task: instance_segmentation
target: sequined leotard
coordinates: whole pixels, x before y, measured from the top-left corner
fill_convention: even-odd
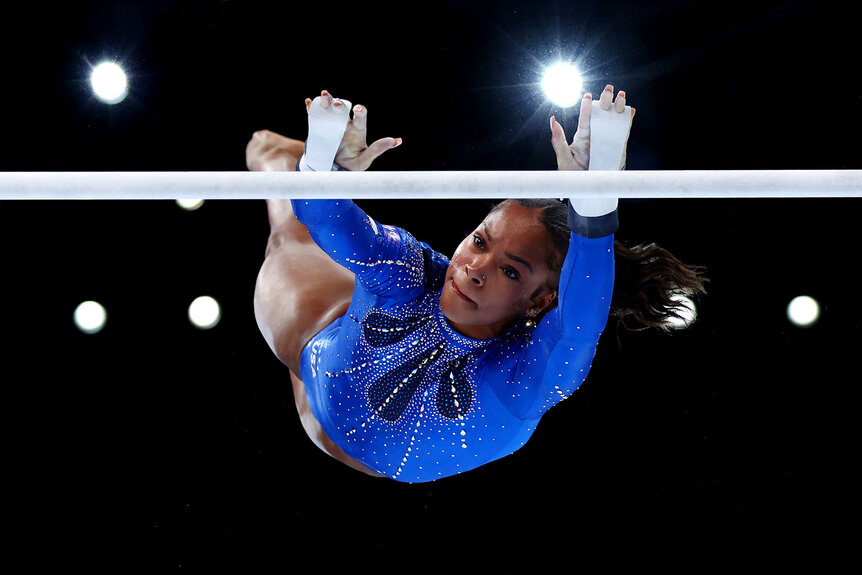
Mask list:
[[[584,218],[569,208],[570,246],[561,274],[557,305],[535,327],[523,321],[491,340],[474,340],[454,332],[441,311],[439,300],[449,260],[404,230],[375,222],[350,200],[292,200],[295,216],[308,227],[315,242],[335,261],[357,274],[353,297],[347,313],[320,332],[303,349],[301,371],[310,408],[328,436],[347,453],[371,469],[399,481],[424,482],[470,470],[514,452],[527,442],[543,413],[570,394],[585,380],[608,316],[613,284],[613,232],[616,228],[616,212],[599,218]]]

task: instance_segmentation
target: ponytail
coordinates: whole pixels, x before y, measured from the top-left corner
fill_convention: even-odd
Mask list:
[[[630,331],[643,331],[653,327],[668,332],[671,328],[671,318],[684,319],[682,314],[687,308],[686,304],[673,296],[684,296],[689,298],[706,294],[704,284],[709,280],[703,276],[706,268],[683,263],[667,250],[654,244],[627,247],[618,241],[614,241],[614,250],[616,267],[614,293],[611,304],[610,317],[616,319],[618,327]]]

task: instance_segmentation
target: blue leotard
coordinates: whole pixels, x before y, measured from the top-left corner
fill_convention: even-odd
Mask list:
[[[315,242],[333,259],[356,274],[353,298],[347,313],[316,335],[302,351],[301,374],[310,408],[327,435],[348,454],[376,472],[400,481],[424,482],[464,472],[512,453],[526,443],[544,412],[569,395],[585,380],[608,317],[614,277],[613,232],[616,228],[616,212],[599,218],[584,218],[569,208],[570,246],[561,273],[557,305],[535,327],[523,320],[493,339],[477,340],[455,333],[441,311],[439,300],[449,260],[404,230],[375,222],[350,200],[292,200],[295,216],[308,227]]]

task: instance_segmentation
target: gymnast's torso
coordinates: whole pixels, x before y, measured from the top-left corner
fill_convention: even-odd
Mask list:
[[[526,443],[545,411],[568,396],[585,380],[607,319],[613,287],[613,234],[590,238],[573,233],[560,277],[559,305],[546,314],[536,326],[525,318],[492,339],[472,339],[456,332],[444,316],[439,303],[449,260],[401,228],[382,225],[369,217],[352,202],[344,200],[292,200],[295,215],[306,226],[317,244],[334,260],[352,271],[356,277],[353,297],[347,313],[317,334],[303,349],[300,368],[309,406],[327,436],[344,451],[373,471],[402,482],[425,482],[467,471],[510,454]]]

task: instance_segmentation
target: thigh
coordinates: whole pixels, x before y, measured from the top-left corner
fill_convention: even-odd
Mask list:
[[[264,261],[257,278],[254,299],[254,310],[259,329],[272,350],[291,370],[296,376],[300,376],[300,356],[307,342],[323,329],[345,313],[352,299],[354,274],[336,263],[314,243],[305,227],[289,211],[289,201],[271,205],[271,216],[276,215],[279,223],[272,228]]]

